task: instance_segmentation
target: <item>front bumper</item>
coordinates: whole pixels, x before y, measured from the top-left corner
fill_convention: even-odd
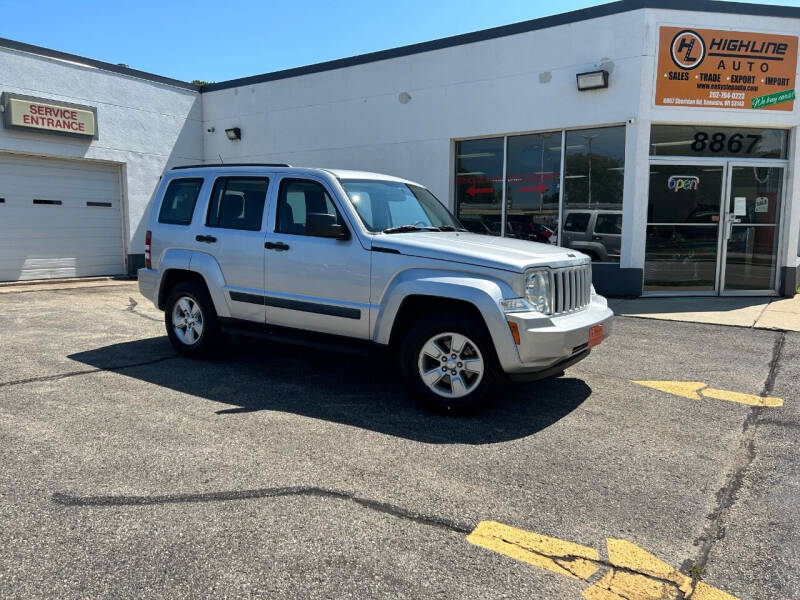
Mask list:
[[[590,354],[591,350],[587,348],[574,354],[568,358],[542,370],[525,372],[509,373],[508,376],[512,382],[528,382],[535,381],[559,375],[567,368],[586,358]]]
[[[568,366],[588,355],[589,332],[592,327],[603,324],[603,340],[611,334],[613,326],[613,312],[608,308],[604,298],[595,295],[587,309],[574,313],[560,316],[550,317],[536,312],[510,313],[506,315],[508,321],[516,324],[520,335],[520,343],[516,346],[518,355],[515,361],[502,361],[504,370],[511,375],[518,374],[529,374],[547,370],[561,363]],[[570,362],[570,358],[582,357]]]

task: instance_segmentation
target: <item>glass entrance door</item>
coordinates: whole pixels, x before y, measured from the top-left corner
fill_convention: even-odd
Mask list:
[[[753,164],[730,164],[728,176],[728,191],[724,217],[725,221],[722,246],[724,250],[721,289],[726,294],[773,292],[776,287],[777,257],[779,230],[779,217],[782,203],[783,167],[752,163]]]
[[[774,294],[776,289],[777,256],[784,173],[784,166],[760,162],[720,161],[699,161],[694,164],[663,162],[651,162],[644,278],[644,292],[649,295],[681,294],[686,295],[723,295]]]
[[[658,294],[717,294],[719,252],[720,210],[725,184],[725,162],[699,164],[650,163],[650,176],[644,281],[644,292]]]

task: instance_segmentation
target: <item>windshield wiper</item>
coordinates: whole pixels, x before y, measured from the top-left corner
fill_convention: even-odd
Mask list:
[[[391,227],[383,230],[383,233],[389,234],[398,233],[412,232],[419,231],[440,231],[440,229],[436,227],[422,227],[410,224],[400,225],[402,226]]]
[[[444,232],[466,232],[467,230],[463,228],[457,228],[451,225],[443,225],[438,227],[438,230]]]

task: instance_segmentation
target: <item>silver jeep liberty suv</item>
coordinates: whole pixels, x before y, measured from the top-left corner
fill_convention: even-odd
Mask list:
[[[166,330],[175,349],[188,356],[201,356],[219,347],[220,330],[244,326],[332,340],[369,342],[396,354],[410,391],[434,410],[451,414],[472,411],[487,400],[499,379],[532,380],[555,375],[582,359],[610,333],[613,313],[593,288],[590,258],[576,251],[539,243],[470,233],[423,185],[395,177],[365,172],[291,167],[287,165],[209,165],[173,168],[162,178],[152,205],[146,237],[145,267],[138,272],[140,292],[165,313]]]

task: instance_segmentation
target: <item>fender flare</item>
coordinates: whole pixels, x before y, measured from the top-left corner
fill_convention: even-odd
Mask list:
[[[409,269],[396,276],[387,287],[382,299],[376,319],[373,335],[373,342],[388,345],[395,319],[404,300],[410,296],[422,295],[468,302],[477,308],[483,318],[494,344],[496,353],[502,367],[506,370],[508,366],[519,365],[520,359],[504,314],[499,304],[502,299],[518,296],[506,282],[484,276],[477,277],[463,272],[427,269]]]
[[[204,280],[218,317],[230,317],[230,311],[224,294],[225,282],[221,269],[215,259],[208,254],[184,249],[169,249],[162,255],[159,267],[161,277],[158,283],[158,294],[157,298],[161,298],[163,283],[166,273],[171,270],[189,271],[199,274]]]
[[[192,253],[189,270],[199,273],[204,279],[218,316],[221,317],[230,317],[230,310],[225,295],[226,283],[221,269],[217,261],[209,254],[196,251]]]

